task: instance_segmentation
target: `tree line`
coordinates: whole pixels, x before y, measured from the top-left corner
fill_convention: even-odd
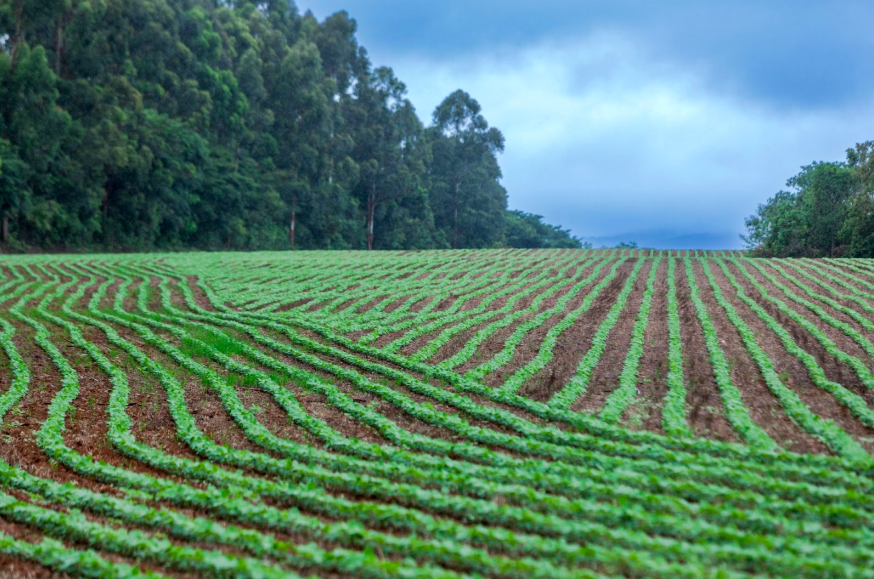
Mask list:
[[[509,210],[497,157],[505,147],[503,134],[487,122],[477,101],[462,90],[452,93],[434,110],[431,126],[423,126],[406,95],[406,88],[389,67],[374,67],[356,39],[356,22],[342,11],[320,22],[287,0],[0,0],[0,241],[5,249],[123,250],[324,248],[329,249],[397,249],[511,247],[580,247],[580,241],[564,229],[543,222],[540,216]]]
[[[787,181],[788,190],[781,191],[758,208],[755,214],[746,219],[747,234],[742,237],[754,255],[786,257],[874,257],[874,141],[867,141],[847,150],[845,162],[815,162],[802,168],[801,172]]]

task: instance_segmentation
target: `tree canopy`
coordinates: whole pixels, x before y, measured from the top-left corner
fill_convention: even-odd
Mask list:
[[[757,212],[746,220],[747,233],[743,238],[755,254],[767,256],[850,257],[874,257],[874,141],[869,141],[848,149],[846,162],[815,162],[802,168],[800,173],[787,181],[788,191],[781,191],[758,207]]]
[[[214,249],[337,248],[413,249],[459,247],[579,247],[581,242],[564,229],[544,224],[539,216],[508,210],[498,158],[505,145],[502,133],[487,123],[478,102],[462,90],[452,93],[434,110],[432,126],[424,126],[407,97],[406,87],[388,67],[374,67],[356,37],[356,21],[340,11],[321,22],[286,0],[3,0],[0,4],[0,234],[4,248],[140,250],[197,248]]]

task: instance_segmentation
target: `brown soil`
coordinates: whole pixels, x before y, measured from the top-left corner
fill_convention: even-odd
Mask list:
[[[391,313],[398,309],[411,300],[415,300],[418,299],[414,297],[408,296],[402,296],[400,297],[396,297],[383,309],[387,313]],[[423,298],[418,298],[420,300]]]
[[[874,283],[874,276],[849,268],[842,264],[838,264],[832,263],[831,265],[843,273],[848,277],[842,277],[842,279],[862,291],[874,295],[871,289],[852,279],[849,276],[861,279],[870,283]]]
[[[591,346],[591,339],[606,316],[634,267],[634,262],[627,261],[618,268],[616,277],[604,288],[588,309],[573,324],[558,337],[553,350],[553,359],[549,365],[531,379],[520,389],[519,394],[541,401],[547,400],[554,394],[562,389],[576,373],[578,365]],[[526,336],[513,360],[502,370],[487,378],[489,384],[498,385],[535,356],[539,350],[542,341],[550,328],[558,323],[571,311],[579,307],[590,293],[592,288],[609,274],[610,264],[600,272],[597,279],[580,291],[578,296],[571,300],[563,312],[552,316],[540,328]]]
[[[410,311],[416,313],[420,312],[423,309],[431,302],[436,298],[433,296],[428,296],[419,300],[411,306]]]
[[[450,357],[456,353],[482,328],[496,321],[499,318],[491,318],[472,327],[454,336],[443,346],[437,352],[431,359],[431,363],[438,363]],[[434,331],[421,336],[417,338],[401,349],[401,353],[408,356],[414,354],[440,335],[447,326],[443,326]],[[518,310],[527,308],[540,295],[564,280],[557,280],[530,294],[520,299],[516,304],[514,309]],[[511,294],[497,299],[488,305],[485,311],[495,311],[503,307],[516,294]],[[377,347],[388,344],[392,340],[405,334],[405,332],[398,332],[381,338],[374,343]],[[477,307],[485,298],[485,294],[471,301],[462,311],[466,311]],[[519,291],[525,291],[532,284],[525,284]],[[495,290],[499,291],[506,286],[501,286]],[[572,276],[576,273],[571,271],[568,276]]]
[[[40,450],[36,443],[36,432],[47,417],[48,406],[60,387],[60,375],[44,351],[32,342],[33,332],[29,327],[18,326],[14,340],[17,349],[27,363],[31,373],[31,379],[28,391],[16,407],[12,408],[4,421],[0,436],[0,458],[9,463],[20,467],[37,476],[54,479],[63,482],[74,480],[79,484],[90,484],[87,480],[77,476],[66,468],[50,464],[48,457]],[[102,491],[111,491],[111,487],[98,485]],[[86,418],[76,417],[87,424]]]
[[[319,442],[309,433],[291,423],[285,411],[268,392],[261,390],[256,384],[247,384],[239,374],[230,372],[210,358],[202,356],[195,356],[196,361],[210,368],[236,385],[237,393],[245,406],[256,413],[260,422],[266,426],[277,436],[300,443],[321,446]],[[350,437],[371,442],[384,442],[380,436],[328,404],[322,395],[298,385],[286,376],[259,365],[240,355],[233,356],[240,362],[267,373],[282,386],[291,391],[307,412],[331,425]],[[258,346],[247,337],[232,329],[224,327],[217,328],[233,338]],[[161,337],[186,352],[187,350],[174,336],[158,331]],[[302,367],[296,360],[286,360],[291,366]],[[262,451],[265,449],[252,446],[247,442],[250,449]],[[282,359],[276,352],[268,352],[278,359]],[[215,413],[208,416],[211,422]],[[189,331],[195,328],[189,326]],[[216,402],[220,403],[216,396]]]
[[[156,348],[144,343],[134,332],[126,328],[115,326],[121,336],[135,345],[150,358],[166,368],[181,382],[188,408],[195,419],[196,424],[206,436],[219,444],[226,445],[233,449],[257,452],[264,450],[247,439],[244,433],[225,409],[217,393],[209,387],[197,376],[190,374],[169,357]]]
[[[799,262],[795,265],[800,265],[803,271],[810,275],[826,286],[831,288],[840,294],[847,295],[860,299],[867,304],[874,307],[874,296],[865,296],[853,293],[850,289],[844,287],[820,274],[819,272],[807,266],[806,262]],[[818,293],[822,293],[848,307],[859,309],[859,305],[853,301],[840,298],[823,287],[803,277],[800,273],[793,269],[784,266],[785,270],[813,289]],[[855,287],[851,280],[844,277],[838,272],[826,269],[827,272],[834,277]]]
[[[330,374],[322,372],[308,365],[271,350],[270,355],[320,376],[321,378],[334,382],[337,387],[361,404],[372,406],[382,414],[408,431],[428,436],[442,438],[449,440],[462,440],[462,438],[452,432],[441,427],[435,426],[415,418],[402,409],[376,395],[360,390],[352,384],[344,380],[340,380]],[[436,410],[461,416],[474,425],[504,431],[508,431],[503,427],[478,420],[450,406],[413,392],[402,386],[388,381],[382,377],[349,365],[337,359],[320,355],[319,356],[341,367],[354,370],[372,381],[386,385],[401,392],[419,403],[428,404]],[[275,339],[281,340],[282,336],[269,331],[263,331]]]
[[[0,457],[36,475],[62,482],[72,482],[80,487],[118,496],[118,489],[92,479],[81,477],[65,467],[53,464],[36,444],[34,434],[40,423],[46,419],[48,406],[60,385],[60,374],[43,350],[32,343],[32,329],[21,325],[16,334],[16,347],[24,357],[32,373],[31,388],[20,404],[11,412],[12,420],[6,420],[0,438]],[[75,368],[79,377],[80,391],[66,424],[65,440],[72,449],[101,461],[135,471],[175,479],[119,454],[108,442],[106,411],[111,385],[107,377],[77,348],[69,344],[62,331],[56,328],[52,340]],[[135,377],[138,373],[125,354],[110,355],[114,362],[127,370],[131,389],[131,402],[128,407],[137,439],[173,455],[195,458],[190,451],[178,445],[174,436],[167,435],[176,431],[167,411],[160,386]],[[40,533],[0,520],[0,531],[22,539],[36,541],[42,537]],[[100,331],[84,326],[83,335],[106,353],[114,350]],[[309,541],[306,537],[274,532],[278,539],[298,542]],[[188,542],[192,546],[234,552],[233,548]],[[23,563],[22,573],[37,573],[40,567]],[[170,573],[162,567],[161,572],[177,577],[195,577],[189,574]],[[173,509],[191,516],[202,514],[186,509]],[[106,559],[128,562],[123,558],[104,553]],[[10,558],[6,565],[7,569],[18,569]],[[138,564],[142,568],[157,570],[157,566]],[[101,517],[88,517],[103,522]],[[339,577],[328,573],[325,577]]]
[[[780,444],[794,451],[827,452],[823,445],[793,424],[763,381],[758,370],[721,308],[715,303],[706,278],[695,263],[696,280],[732,368],[730,374],[753,418]],[[724,440],[739,441],[726,418],[694,307],[690,300],[683,265],[676,269],[690,426],[699,435]],[[659,269],[638,381],[640,401],[622,417],[624,426],[660,432],[662,407],[666,390],[667,353],[666,262]],[[787,374],[793,387],[815,413],[835,421],[858,438],[866,436],[862,426],[830,397],[813,386],[803,367],[787,354],[771,332],[765,333],[763,324],[736,298],[718,268],[712,268],[725,295],[754,330],[764,337],[760,345],[769,353],[779,372]],[[554,360],[546,370],[557,389],[564,385],[574,372],[597,327],[611,307],[634,263],[629,259],[616,278],[592,306],[559,340]],[[647,271],[646,266],[640,273],[626,308],[609,337],[610,344],[599,364],[586,397],[574,410],[599,408],[615,386],[627,352],[630,335],[643,292]],[[320,416],[345,434],[366,440],[386,442],[373,432],[354,431],[361,426],[327,404],[323,397],[288,383],[308,411]],[[363,404],[370,404],[410,431],[453,440],[455,435],[417,420],[391,405],[340,380],[338,386]],[[489,385],[496,386],[535,355],[547,330],[586,296],[584,290],[562,314],[555,315],[524,340],[510,364],[486,380]],[[284,430],[285,416],[266,393],[239,388],[246,405],[256,405],[264,409],[259,418],[279,435],[296,439],[293,430]],[[798,342],[821,360],[829,378],[841,383],[860,395],[866,389],[853,381],[852,370],[835,363],[823,363],[821,348]],[[459,368],[462,373],[498,352],[515,326],[496,333],[480,348],[481,359]],[[406,302],[402,296],[379,297],[355,309],[360,313],[381,303],[389,313]],[[443,360],[462,346],[476,328],[456,337],[434,357]],[[449,413],[459,414],[452,406],[439,405],[392,382],[391,387]],[[551,390],[526,385],[520,393],[542,401],[550,396]],[[862,350],[844,336],[833,336],[842,348],[856,355]],[[401,352],[410,355],[440,332],[420,338]],[[494,403],[482,397],[470,396],[481,404],[500,407],[541,422],[517,409]],[[197,287],[190,282],[200,306],[213,310]],[[418,298],[412,312],[427,304],[428,298]],[[325,338],[298,328],[302,334],[325,342]],[[475,298],[461,309],[473,308],[483,298]],[[445,299],[438,310],[454,303],[454,297]],[[372,380],[383,380],[380,376],[367,374]],[[836,311],[836,318],[851,320]],[[800,328],[792,328],[793,335],[800,335]],[[500,299],[489,308],[501,306]],[[810,319],[821,328],[823,322]],[[391,368],[393,364],[374,360]],[[300,362],[285,360],[300,367]],[[434,385],[446,386],[432,379]],[[786,324],[785,316],[777,319]]]
[[[451,307],[459,299],[465,297],[465,292],[456,290],[449,296],[441,300],[433,311],[443,311]],[[416,350],[439,333],[440,331],[421,337],[404,347],[401,352],[408,355]],[[374,342],[374,347],[382,347],[405,334],[409,330],[399,330],[399,331],[387,333]],[[505,275],[503,280],[499,280],[493,275],[492,291],[500,291],[510,283],[516,281],[513,277]],[[485,294],[469,300],[462,305],[459,311],[466,311],[476,308],[485,297]],[[420,301],[410,310],[413,314],[421,311],[425,304],[431,302],[436,297],[424,298],[419,294],[415,299]],[[506,297],[495,301],[488,309],[498,309],[510,297]],[[539,271],[533,270],[526,273],[527,277],[536,275]]]
[[[596,412],[602,408],[608,396],[618,387],[618,383],[630,346],[633,329],[642,301],[646,286],[646,281],[653,263],[649,260],[638,274],[633,284],[633,289],[617,322],[608,335],[609,347],[606,348],[598,362],[589,385],[585,392],[570,409],[576,411],[585,411]]]
[[[484,342],[480,344],[473,355],[464,363],[454,369],[458,374],[463,374],[492,358],[503,349],[505,342],[515,331],[518,326],[535,317],[540,313],[554,307],[562,297],[566,295],[573,285],[572,282],[554,294],[540,304],[536,311],[526,313],[507,326],[497,330]],[[456,337],[448,344],[433,359],[436,363],[455,354],[465,344],[464,340],[495,320],[488,320],[485,324],[479,325]],[[514,306],[514,310],[522,310],[531,306],[535,299],[556,285],[550,285],[518,301]],[[536,354],[535,345],[530,332],[525,341],[517,347],[516,356],[521,352],[529,352],[529,359]],[[604,274],[603,269],[597,279],[593,281],[576,296],[571,299],[565,310],[571,309],[581,302],[587,288],[592,287]],[[564,312],[551,315],[536,331],[545,334],[548,329],[564,316]]]
[[[667,382],[669,334],[667,320],[667,274],[668,262],[663,260],[657,272],[649,320],[644,338],[644,351],[638,369],[638,400],[623,414],[622,423],[626,428],[647,430],[660,433],[662,429],[662,411],[667,391]]]
[[[735,308],[757,337],[757,344],[767,353],[783,383],[797,394],[813,412],[822,417],[833,420],[845,428],[856,429],[860,426],[846,409],[838,404],[830,395],[816,387],[803,364],[786,350],[781,341],[751,309],[738,298],[736,292],[718,266],[711,266],[712,270],[724,295]],[[775,439],[788,450],[802,452],[829,453],[823,442],[807,434],[802,437],[794,437],[790,439]],[[729,264],[729,269],[737,281],[743,286],[747,296],[752,296],[758,291],[739,274],[736,268]]]
[[[314,298],[309,297],[300,299],[278,306],[275,311],[279,313],[295,309],[308,303],[311,302]]]
[[[387,443],[384,439],[365,425],[351,418],[329,404],[323,395],[299,385],[286,375],[274,372],[240,355],[234,357],[240,362],[254,368],[268,373],[285,389],[291,391],[308,414],[322,420],[346,436],[373,443]],[[284,410],[269,393],[254,386],[237,384],[237,392],[245,406],[250,409],[257,406],[256,413],[259,421],[277,436],[300,443],[321,447],[322,443],[305,430],[293,425]],[[273,351],[266,352],[264,348],[239,333],[220,328],[235,338],[244,341],[277,359],[291,366],[313,371],[296,360]],[[213,361],[197,357],[197,361],[209,366],[224,376],[236,375],[219,368]]]
[[[380,412],[412,431],[432,436],[436,429],[443,431],[444,438],[455,439],[454,434],[418,420],[388,402],[377,400],[375,396],[357,389],[353,385],[314,368],[297,360],[293,360],[278,352],[261,348],[272,356],[332,381],[339,387],[362,403],[378,405]],[[500,425],[482,422],[451,406],[440,403],[432,399],[413,392],[401,385],[387,382],[384,377],[354,368],[335,358],[318,354],[322,358],[340,366],[353,369],[376,382],[386,384],[404,393],[420,403],[429,404],[436,409],[452,414],[459,414],[472,424],[499,430],[506,430]],[[465,395],[484,406],[499,407],[539,423],[539,419],[522,410],[498,404],[482,397],[466,394]],[[397,370],[401,370],[419,379],[425,379],[420,375],[400,368],[390,363],[355,352],[355,355],[369,361],[378,363]],[[301,328],[296,328],[297,333],[324,343],[324,338],[312,332]],[[288,339],[272,330],[261,328],[262,333],[282,342],[288,343]],[[317,412],[324,413],[324,405],[319,399],[315,404],[322,404],[321,409],[313,409]],[[446,385],[432,379],[431,384],[446,387]],[[345,350],[342,346],[331,344],[341,350]],[[339,426],[333,422],[330,422],[333,426]],[[338,428],[342,433],[344,428]]]
[[[71,576],[65,573],[61,573],[55,572],[37,563],[19,560],[9,555],[0,555],[0,579],[69,579]]]
[[[679,314],[681,325],[681,337],[684,362],[684,377],[686,385],[688,411],[687,416],[690,427],[697,436],[729,441],[739,441],[737,436],[724,414],[724,407],[716,381],[712,364],[707,351],[702,327],[697,317],[695,307],[692,301],[687,276],[681,261],[676,267],[676,282]]]
[[[840,297],[831,292],[829,287],[843,295],[851,295],[849,290],[843,288],[811,271],[812,276],[824,283],[825,287],[803,277],[797,272],[789,268],[784,267],[783,269],[817,294],[830,299],[838,304],[855,312],[869,320],[874,318],[871,312],[867,312],[857,303],[852,300]],[[799,287],[768,265],[767,270],[776,276],[796,294],[818,305],[832,316],[848,324],[870,341],[874,341],[874,331],[868,330],[852,317],[836,308],[832,305],[808,296]],[[863,298],[863,303],[874,306],[870,303]]]
[[[812,334],[800,326],[787,315],[779,311],[776,305],[765,299],[757,289],[751,287],[748,293],[754,299],[785,327],[799,346],[816,358],[817,362],[823,369],[827,378],[840,384],[865,399],[869,405],[874,405],[874,392],[866,388],[852,368],[840,362],[828,353]],[[746,268],[770,295],[782,299],[790,308],[812,322],[842,350],[862,360],[870,368],[870,358],[855,342],[840,331],[825,323],[804,307],[788,299],[781,291],[768,281],[757,271],[751,268]]]
[[[30,388],[22,400],[10,413],[10,419],[4,421],[0,446],[0,457],[11,464],[21,467],[34,475],[64,483],[71,482],[82,488],[117,496],[120,492],[114,487],[89,478],[81,477],[65,467],[52,462],[36,445],[35,432],[46,418],[48,405],[60,386],[60,374],[45,352],[31,341],[33,333],[29,327],[20,326],[16,335],[16,346],[25,359],[32,374]],[[67,345],[62,334],[56,332],[51,339],[73,365],[78,365],[80,392],[66,423],[67,429],[65,440],[72,449],[97,459],[140,472],[151,471],[115,453],[105,436],[105,405],[92,404],[92,394],[108,390],[96,379],[94,366],[81,366],[84,357],[71,346]],[[64,577],[34,563],[20,562],[10,557],[3,557],[0,572],[18,573],[25,577]],[[43,538],[41,531],[10,522],[0,520],[0,531],[22,540],[37,542]],[[177,577],[193,577],[193,575],[173,573],[159,566],[137,562],[137,566]],[[131,560],[109,553],[101,553],[107,560],[132,564]],[[28,497],[16,491],[10,491],[20,499],[28,501]],[[90,520],[106,523],[105,518],[89,516]],[[87,397],[90,403],[82,404],[83,397]]]
[[[446,388],[455,391],[454,387],[435,378],[429,379],[418,372],[403,368],[391,362],[372,356],[356,352],[349,352],[364,360],[382,365],[392,369],[404,372],[417,379],[438,387]],[[533,422],[538,423],[542,422],[540,418],[514,406],[510,406],[495,402],[486,397],[464,391],[462,395],[485,407],[501,408]],[[341,345],[332,343],[312,331],[298,327],[294,329],[302,335],[321,342],[329,344],[343,351],[349,351]],[[394,387],[419,397],[401,385],[393,384]],[[428,402],[432,399],[423,397],[423,401]],[[382,379],[375,375],[376,379]]]
[[[738,333],[721,307],[716,303],[711,287],[702,270],[701,264],[696,262],[694,266],[702,298],[706,304],[730,368],[730,375],[732,382],[740,391],[742,400],[754,422],[764,429],[767,434],[780,445],[790,448],[815,448],[824,449],[821,445],[795,425],[784,411],[778,400],[767,387],[759,369],[746,350]],[[724,283],[719,286],[725,296],[731,295],[734,291]],[[754,324],[754,320],[745,318],[746,322]]]

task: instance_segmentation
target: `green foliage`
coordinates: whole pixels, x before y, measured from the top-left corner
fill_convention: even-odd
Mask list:
[[[591,345],[576,368],[575,374],[565,386],[550,398],[549,405],[553,407],[568,410],[573,404],[586,390],[596,367],[607,346],[607,338],[611,331],[618,321],[625,307],[637,277],[643,266],[645,258],[641,256],[636,263],[633,270],[626,280],[613,305],[605,318],[598,327],[596,333],[592,336]],[[589,308],[599,292],[597,290],[607,286],[610,279],[609,275],[595,287],[584,303],[585,310]],[[549,357],[552,358],[552,340],[545,342],[549,351]],[[610,274],[616,275],[616,265],[621,264],[624,259],[619,259]],[[560,324],[554,328],[567,329],[570,323]]]
[[[817,162],[802,168],[801,172],[786,182],[791,191],[781,191],[757,208],[757,212],[744,221],[748,232],[742,238],[755,255],[763,256],[830,257],[874,257],[874,157],[871,153],[874,142],[869,141],[847,150],[847,163],[827,163]]]
[[[760,425],[755,422],[749,414],[749,410],[743,402],[740,391],[731,379],[731,368],[725,352],[721,346],[722,340],[717,333],[715,325],[701,296],[692,265],[691,258],[686,256],[684,262],[689,294],[702,329],[707,350],[713,368],[715,380],[720,393],[726,417],[740,437],[753,447],[768,450],[777,449],[777,444]],[[721,305],[725,305],[720,294],[716,294],[714,288],[715,298]]]
[[[561,227],[544,223],[542,216],[532,214],[517,210],[510,210],[507,215],[506,246],[517,248],[592,248],[590,243],[584,244],[567,230],[562,229]]]
[[[761,255],[799,255],[806,251],[804,239],[806,235],[807,226],[797,194],[785,191],[781,191],[759,207],[756,214],[747,218],[745,222],[748,233],[742,238],[754,252]]]
[[[649,322],[652,300],[655,289],[655,282],[661,257],[656,257],[650,266],[650,272],[647,280],[644,294],[632,332],[631,343],[619,379],[619,386],[607,399],[599,416],[603,420],[613,423],[618,422],[622,415],[634,402],[637,393],[638,375],[637,370],[644,353],[645,335]]]
[[[389,67],[374,68],[355,38],[357,23],[342,11],[319,23],[308,13],[302,16],[291,2],[227,2],[167,0],[15,1],[0,5],[0,37],[8,38],[0,53],[0,214],[4,248],[136,250],[140,249],[423,248],[519,246],[519,231],[505,238],[506,227],[519,221],[507,211],[496,155],[503,147],[503,137],[486,123],[474,99],[456,92],[435,113],[435,128],[426,130],[406,96],[406,88]],[[525,237],[526,247],[576,246],[573,238],[561,229],[537,223],[537,235]]]
[[[853,170],[853,180],[854,192],[847,210],[847,218],[843,225],[842,234],[849,242],[848,257],[874,257],[874,141],[868,141],[856,145],[856,147],[847,151],[848,166]]]
[[[351,574],[369,579],[498,577],[502,578],[703,577],[793,576],[802,579],[868,576],[874,543],[873,459],[848,431],[814,413],[764,350],[748,321],[757,318],[807,370],[813,382],[869,427],[874,416],[861,396],[828,379],[819,358],[807,353],[775,314],[791,317],[835,359],[847,354],[823,332],[823,323],[872,351],[866,337],[823,309],[838,309],[872,332],[873,324],[844,303],[872,289],[871,268],[861,260],[753,260],[708,256],[683,259],[686,280],[676,279],[676,258],[638,252],[632,260],[626,251],[545,251],[496,250],[451,252],[266,254],[201,253],[111,257],[29,256],[7,258],[0,296],[8,306],[0,319],[0,349],[9,384],[0,395],[0,417],[19,417],[47,362],[59,376],[43,419],[32,422],[38,450],[89,484],[61,483],[55,470],[25,468],[0,459],[0,513],[7,522],[28,526],[26,541],[0,535],[0,552],[79,576],[160,576],[102,558],[108,553],[163,571],[220,577],[284,577]],[[599,417],[516,394],[526,370],[539,371],[561,344],[555,339],[588,312],[599,323],[577,378],[609,353],[620,318],[635,319],[621,374]],[[667,273],[671,410],[664,409],[666,435],[632,430],[614,422],[634,405],[635,375],[663,286],[662,273]],[[737,395],[723,343],[734,331],[787,416],[834,451],[832,455],[796,454],[774,446],[747,413],[749,401]],[[746,445],[690,436],[684,395],[682,333],[697,318],[727,414]],[[453,365],[428,365],[430,347],[476,327],[504,337],[516,354],[496,357],[485,375],[456,372]],[[187,450],[169,452],[140,435],[136,378],[156,388],[170,420],[166,433]],[[76,437],[85,409],[105,389],[106,440],[121,457],[106,461],[80,452]],[[195,400],[206,390],[247,443],[221,444],[225,427],[211,428]],[[404,343],[422,356],[362,339],[374,335],[413,336]],[[283,436],[266,419],[274,406],[304,438]],[[488,324],[487,314],[514,320],[512,336]],[[380,436],[361,440],[351,437],[348,422],[355,422]],[[850,365],[869,389],[874,381],[864,365]],[[809,320],[777,295],[810,310],[819,320]],[[311,395],[317,395],[328,412],[313,412]],[[422,298],[439,297],[440,308],[422,306]],[[507,379],[516,359],[526,363]],[[529,351],[532,336],[544,349]],[[680,322],[679,307],[692,316]]]
[[[667,318],[669,338],[668,363],[668,369],[666,377],[666,384],[668,388],[662,413],[662,424],[665,432],[670,435],[680,437],[692,437],[693,433],[686,418],[686,396],[687,392],[683,364],[683,352],[676,275],[676,259],[670,255],[668,259],[667,284]]]

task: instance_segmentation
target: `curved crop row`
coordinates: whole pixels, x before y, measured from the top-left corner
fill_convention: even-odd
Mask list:
[[[746,271],[742,270],[745,275],[758,290],[763,297],[776,305],[778,309],[811,334],[829,354],[852,368],[865,386],[869,388],[874,388],[874,375],[860,359],[845,352],[816,325],[790,307],[782,300],[769,294],[765,288]],[[780,290],[791,300],[804,306],[810,310],[825,323],[841,330],[860,345],[867,344],[865,351],[871,350],[870,354],[874,356],[874,346],[857,331],[848,324],[832,317],[822,308],[813,303],[798,296],[753,260],[745,260],[752,266],[767,280]]]
[[[746,407],[743,402],[740,392],[732,381],[730,375],[729,365],[720,346],[720,341],[714,325],[705,305],[700,296],[690,258],[685,256],[684,260],[686,275],[692,301],[703,330],[706,347],[713,367],[716,382],[721,394],[723,405],[726,410],[726,416],[740,437],[753,446],[768,450],[773,450],[778,446],[763,429],[752,420]]]
[[[836,424],[813,413],[797,394],[785,385],[775,369],[773,363],[763,349],[759,346],[755,335],[736,310],[726,299],[713,276],[707,261],[703,261],[702,265],[710,284],[717,302],[723,309],[740,336],[746,348],[757,365],[768,388],[780,402],[786,412],[793,421],[806,431],[819,438],[834,451],[844,456],[861,461],[873,460],[858,443]],[[742,288],[738,285],[722,262],[717,261],[742,300],[749,305],[756,302],[747,298]],[[772,318],[760,316],[763,312],[760,307],[753,309],[772,330],[776,331],[781,338],[789,337]],[[856,408],[862,399],[855,398]],[[784,342],[788,347],[790,342]],[[799,353],[796,348],[793,353]]]
[[[646,283],[646,287],[632,332],[630,344],[618,382],[618,388],[609,395],[599,415],[601,419],[607,422],[617,422],[632,403],[637,394],[638,367],[644,352],[644,338],[650,319],[650,313],[653,295],[655,291],[655,281],[661,257],[657,257],[652,263],[650,272]]]
[[[553,407],[567,410],[585,391],[597,364],[607,344],[608,335],[617,322],[624,309],[635,282],[644,263],[641,258],[636,264],[617,297],[613,305],[593,336],[590,348],[577,367],[575,374],[567,385],[550,399],[548,404]],[[512,386],[525,376],[523,370],[530,370],[537,366],[524,367],[507,381],[511,386],[504,389],[512,391]],[[543,346],[551,346],[548,337]],[[539,360],[535,359],[539,365],[544,363]],[[510,382],[515,379],[515,383]]]
[[[0,518],[14,529],[28,529],[27,542],[0,534],[0,553],[82,576],[157,576],[162,573],[217,577],[358,576],[370,579],[567,578],[733,578],[794,575],[802,579],[867,577],[874,562],[874,459],[845,419],[874,427],[868,399],[839,384],[796,332],[810,331],[829,355],[851,368],[854,358],[827,340],[824,323],[857,340],[872,332],[864,283],[871,270],[864,262],[756,262],[727,253],[681,251],[689,298],[677,294],[677,252],[620,249],[603,251],[474,251],[383,254],[301,253],[80,256],[8,256],[0,266],[0,382],[0,444],[14,445],[20,432],[33,432],[28,448],[0,454]],[[733,382],[727,352],[751,360],[788,417],[835,455],[786,453],[749,415],[747,384]],[[662,434],[625,428],[620,421],[637,396],[638,372],[651,372],[647,338],[668,328],[659,364],[666,368]],[[702,361],[714,374],[724,411],[742,444],[699,437],[701,395],[688,393],[684,373]],[[622,371],[598,415],[569,411],[607,349],[621,347]],[[536,377],[552,370],[564,375],[569,360],[580,373],[547,404],[520,394],[537,391]],[[839,424],[823,418],[796,387],[822,389],[849,411]],[[99,419],[107,444],[92,457],[79,445]],[[688,352],[683,318],[703,330],[705,353]],[[790,383],[776,371],[786,354],[808,371]],[[454,369],[487,352],[487,361],[465,375]],[[584,346],[571,343],[583,324],[596,327]],[[451,344],[456,353],[440,364],[426,363]],[[41,402],[47,407],[38,420],[19,418]],[[32,468],[26,457],[35,451],[50,468]],[[146,406],[169,419],[165,435]],[[497,389],[483,382],[506,372]],[[752,330],[768,331],[767,347]],[[176,439],[166,450],[161,435]],[[157,570],[149,574],[126,562]]]

